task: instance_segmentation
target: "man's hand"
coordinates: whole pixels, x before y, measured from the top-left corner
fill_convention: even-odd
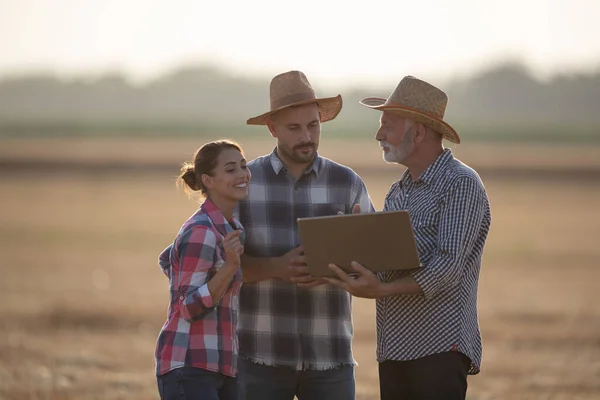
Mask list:
[[[295,258],[289,268],[291,270],[296,274],[291,280],[292,282],[296,283],[298,287],[307,289],[315,287],[327,283],[321,278],[317,278],[312,276],[309,271],[306,261],[306,256],[303,252],[303,254]]]
[[[310,288],[326,283],[321,279],[316,279],[310,275],[306,262],[306,257],[302,246],[298,246],[279,258],[276,269],[276,277],[289,282],[295,283],[302,288]]]
[[[307,261],[304,252],[303,252],[291,261],[292,262],[289,267],[290,270],[293,271],[294,275],[291,279],[292,282],[296,283],[298,287],[303,288],[311,288],[327,283],[323,278],[316,278],[311,275],[307,266]],[[360,206],[358,203],[353,206],[352,214],[356,214],[361,212]]]
[[[324,278],[317,278],[310,275],[308,268],[306,265],[306,258],[304,255],[299,257],[294,261],[296,261],[295,266],[289,267],[293,269],[298,273],[303,273],[304,275],[293,278],[293,282],[297,283],[298,287],[305,288],[310,288],[318,286],[327,283]],[[357,214],[361,212],[360,206],[358,203],[353,206],[352,210],[352,214]]]
[[[296,267],[296,259],[304,259],[304,251],[301,245],[287,252],[287,253],[282,256],[278,258],[276,266],[275,276],[289,282],[292,282],[292,278],[302,275],[302,271],[298,271]]]
[[[385,287],[385,283],[381,282],[374,273],[357,262],[353,261],[351,264],[352,269],[357,273],[357,277],[350,276],[335,264],[329,264],[329,268],[336,274],[338,278],[327,277],[323,279],[329,283],[341,288],[347,291],[354,296],[358,297],[374,299],[380,298],[386,295],[384,291]]]

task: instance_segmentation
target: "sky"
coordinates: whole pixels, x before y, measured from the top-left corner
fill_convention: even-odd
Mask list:
[[[589,72],[600,67],[600,0],[422,0],[418,1],[250,0],[0,0],[0,76],[47,71],[66,77],[122,72],[132,81],[143,82],[184,65],[210,64],[220,66],[237,75],[269,77],[291,69],[299,69],[306,73],[310,81],[330,85],[356,86],[397,82],[405,75],[413,75],[424,79],[445,80],[469,76],[506,59],[522,62],[541,80],[558,73]]]

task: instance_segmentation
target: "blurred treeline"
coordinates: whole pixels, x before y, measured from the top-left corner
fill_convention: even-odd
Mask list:
[[[49,74],[0,77],[0,136],[73,135],[187,135],[205,132],[265,132],[244,125],[247,118],[267,110],[269,78],[257,79],[240,78],[209,66],[183,67],[141,85],[134,85],[118,72],[94,79],[86,78],[61,79]],[[471,140],[528,140],[600,142],[600,73],[555,76],[545,81],[539,80],[525,67],[517,63],[508,63],[488,69],[469,77],[440,84],[450,97],[446,119],[460,130],[462,136]],[[360,106],[357,100],[372,95],[387,97],[397,82],[391,82],[389,87],[359,87],[326,92],[313,82],[319,96],[327,96],[342,93],[345,106],[337,120],[328,125],[327,130],[353,137],[373,134],[379,115]]]

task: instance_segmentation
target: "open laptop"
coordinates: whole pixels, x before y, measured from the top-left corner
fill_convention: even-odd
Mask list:
[[[382,212],[351,214],[301,218],[297,219],[301,242],[306,254],[308,267],[311,274],[317,277],[330,276],[334,275],[328,266],[329,262],[336,264],[349,273],[355,272],[350,266],[351,261],[356,261],[373,272],[412,269],[421,267],[413,230],[409,216],[408,211],[387,211]]]

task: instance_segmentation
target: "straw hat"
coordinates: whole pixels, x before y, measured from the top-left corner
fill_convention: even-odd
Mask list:
[[[428,83],[411,76],[404,77],[388,99],[372,97],[361,99],[360,104],[373,109],[384,111],[389,111],[423,124],[432,128],[441,134],[443,138],[455,143],[460,143],[460,139],[456,131],[447,123],[443,119],[448,99],[447,95],[443,91]]]
[[[342,107],[342,100],[341,95],[327,98],[317,98],[313,90],[304,73],[297,71],[289,71],[276,76],[271,80],[270,89],[270,111],[247,120],[247,125],[266,125],[269,116],[276,112],[288,107],[312,103],[317,103],[320,110],[320,121],[325,122],[334,119],[339,113]]]

